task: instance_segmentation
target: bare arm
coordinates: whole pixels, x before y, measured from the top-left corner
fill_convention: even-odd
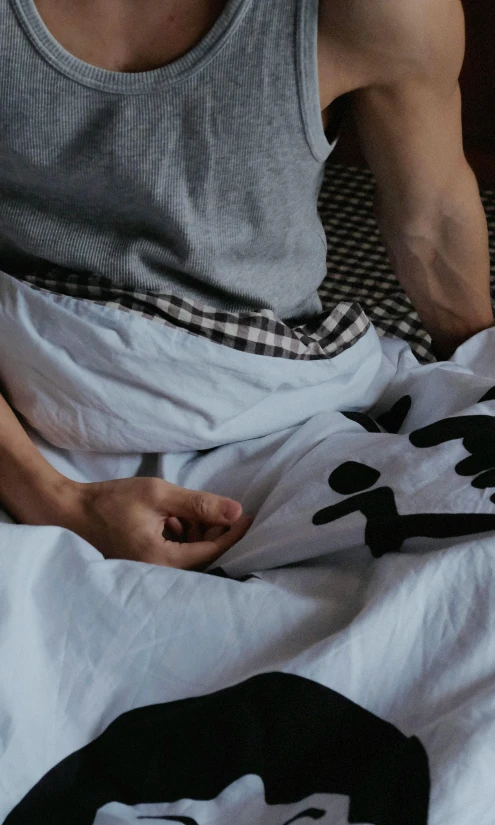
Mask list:
[[[489,252],[487,223],[476,179],[467,162],[463,150],[460,90],[458,80],[464,57],[465,42],[464,17],[460,0],[416,0],[412,4],[396,0],[353,0],[347,5],[325,0],[333,6],[336,76],[354,74],[353,113],[364,153],[376,178],[375,213],[395,274],[415,306],[441,357],[449,357],[460,343],[493,324],[489,279]]]
[[[16,521],[32,525],[60,524],[71,517],[79,505],[78,485],[72,483],[58,472],[47,462],[28,437],[22,426],[4,398],[0,394],[0,501]]]
[[[239,502],[205,492],[188,490],[156,478],[132,478],[84,484],[70,480],[54,469],[34,445],[4,398],[0,394],[0,502],[17,522],[29,525],[53,525],[72,530],[98,549],[107,558],[123,558],[171,567],[200,570],[205,568],[241,539],[253,520],[243,515]],[[168,530],[169,538],[164,538],[164,530]]]

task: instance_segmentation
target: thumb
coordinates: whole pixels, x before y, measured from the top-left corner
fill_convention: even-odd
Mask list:
[[[231,524],[238,520],[242,513],[242,506],[239,502],[207,492],[188,490],[171,484],[164,501],[166,509],[169,514],[180,518],[187,519],[213,525]]]

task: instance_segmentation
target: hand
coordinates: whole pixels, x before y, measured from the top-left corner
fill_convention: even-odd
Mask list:
[[[156,478],[138,478],[118,480],[76,485],[79,491],[78,505],[61,526],[66,526],[86,540],[102,553],[105,558],[120,558],[183,569],[201,570],[207,567],[243,537],[252,522],[252,518],[242,515],[242,506],[233,500],[205,492],[188,490]]]

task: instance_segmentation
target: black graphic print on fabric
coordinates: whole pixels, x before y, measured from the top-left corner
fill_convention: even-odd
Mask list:
[[[409,436],[410,443],[417,448],[427,448],[454,440],[462,439],[464,448],[471,455],[454,466],[456,473],[462,476],[477,476],[471,483],[474,488],[483,489],[495,487],[495,416],[485,415],[470,415],[443,419],[412,432]],[[347,418],[358,423],[366,430],[374,433],[385,432],[397,434],[405,421],[412,404],[411,396],[407,395],[397,401],[390,411],[375,420],[367,414],[359,412],[347,412],[341,413]],[[481,403],[495,400],[495,386],[484,394],[477,403]],[[490,499],[495,505],[495,493]]]
[[[427,825],[430,787],[428,758],[420,741],[414,736],[408,738],[395,727],[331,689],[295,674],[267,673],[209,695],[139,708],[120,715],[98,738],[60,762],[42,778],[6,818],[5,825],[93,825],[97,811],[112,801],[128,805],[174,802],[182,799],[213,800],[240,778],[254,773],[263,780],[266,805],[297,804],[315,794],[342,794],[350,797],[349,822],[377,825]]]
[[[445,419],[434,423],[418,430],[410,434],[409,439],[412,445],[419,448],[427,448],[454,440],[462,439],[463,446],[471,456],[460,461],[455,467],[456,474],[463,476],[478,476],[472,482],[472,486],[479,489],[489,488],[495,486],[495,417],[484,415],[471,415]],[[490,499],[495,504],[495,493]]]
[[[393,490],[389,487],[383,486],[370,490],[381,475],[377,470],[361,463],[350,461],[341,465],[330,475],[328,482],[332,490],[342,495],[351,496],[345,500],[319,510],[312,519],[313,524],[318,526],[328,524],[353,512],[360,512],[366,517],[365,542],[374,557],[379,558],[387,553],[400,551],[405,540],[409,538],[419,537],[445,538],[471,535],[482,532],[495,531],[495,514],[461,513],[457,514],[445,513],[425,513],[409,515],[401,515],[398,511]]]
[[[397,401],[393,406],[389,412],[385,413],[377,419],[381,427],[387,432],[393,434],[397,434],[404,423],[411,408],[412,402],[411,396],[407,395]]]
[[[487,393],[480,399],[479,403],[487,402],[488,401],[495,400],[495,387],[494,387],[487,391]]]
[[[406,419],[411,407],[412,401],[411,397],[407,395],[397,401],[389,411],[385,413],[376,420],[364,413],[360,412],[345,412],[341,413],[347,418],[360,424],[365,429],[370,432],[387,432],[393,434],[398,434]]]
[[[309,808],[299,813],[283,824],[284,825],[292,825],[297,821],[303,819],[312,819],[314,822],[320,819],[327,814],[325,810],[313,808]],[[137,820],[144,819],[148,821],[153,820],[159,820],[179,823],[179,825],[200,825],[196,820],[190,817],[172,816],[165,815],[163,816],[138,816]]]

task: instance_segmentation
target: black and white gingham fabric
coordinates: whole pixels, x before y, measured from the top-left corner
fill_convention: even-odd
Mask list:
[[[117,286],[104,277],[67,274],[53,268],[43,274],[23,275],[22,280],[27,282],[31,287],[84,300],[91,300],[104,306],[137,314],[152,321],[175,327],[180,327],[195,335],[205,337],[217,343],[249,353],[298,360],[314,360],[334,357],[352,345],[368,330],[370,323],[358,304],[350,302],[340,302],[331,309],[314,317],[302,325],[290,326],[279,319],[269,309],[239,313],[224,312],[208,306],[172,296],[154,292],[141,292]]]
[[[422,327],[418,316],[394,275],[373,214],[374,175],[368,170],[328,162],[318,204],[319,211],[328,241],[327,276],[320,289],[320,297],[325,308],[341,301],[355,301],[359,303],[380,334],[406,339],[421,362],[436,361],[431,349],[431,339]],[[487,217],[490,243],[492,282],[492,294],[495,299],[495,190],[482,189],[480,193]]]
[[[373,214],[374,177],[369,170],[328,163],[317,206],[328,239],[327,276],[319,290],[324,312],[304,324],[291,325],[279,319],[268,309],[235,314],[158,292],[140,292],[113,284],[102,276],[69,275],[52,267],[43,272],[22,276],[32,287],[87,300],[139,315],[153,321],[183,328],[191,333],[239,350],[255,354],[302,360],[310,360],[334,357],[349,347],[366,332],[371,320],[379,334],[406,339],[421,362],[434,361],[430,338],[422,327],[418,316],[394,275]],[[492,265],[492,279],[495,295],[495,190],[481,190],[481,198],[487,215]]]

